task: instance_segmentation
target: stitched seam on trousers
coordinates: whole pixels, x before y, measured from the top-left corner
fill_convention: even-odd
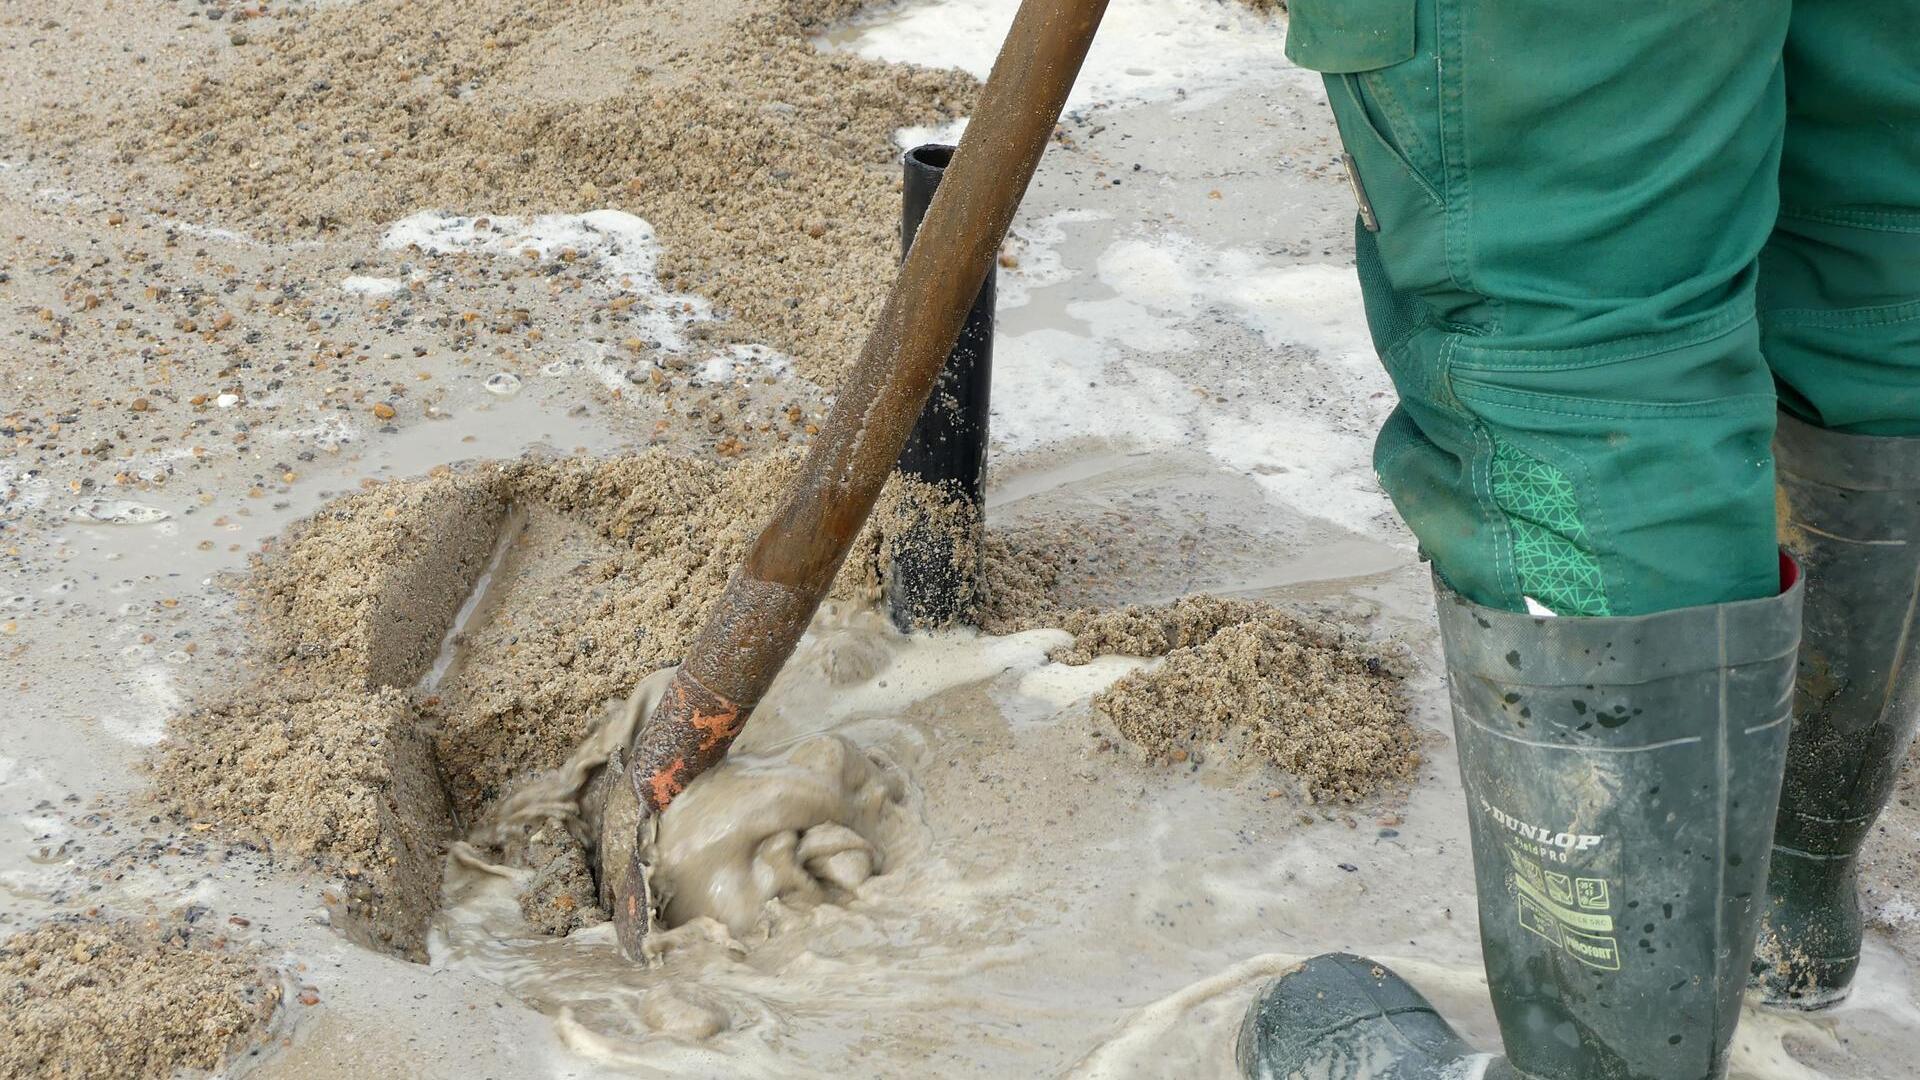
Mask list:
[[[1513,601],[1523,595],[1514,553],[1515,541],[1509,521],[1491,497],[1493,439],[1476,417],[1471,425],[1477,447],[1473,471],[1474,481],[1473,491],[1483,519],[1489,523],[1492,535],[1496,580],[1501,584],[1501,606],[1516,606]]]
[[[1434,402],[1457,412],[1464,412],[1453,389],[1453,367],[1461,339],[1459,335],[1448,334],[1444,337],[1434,367],[1434,382],[1430,389]]]
[[[1920,212],[1902,211],[1824,210],[1811,208],[1782,206],[1776,220],[1803,221],[1814,223],[1863,228],[1879,231],[1906,233],[1920,233]]]
[[[1427,139],[1401,102],[1399,95],[1377,71],[1359,73],[1357,85],[1363,94],[1371,97],[1383,115],[1385,130],[1380,134],[1404,146],[1400,153],[1402,160],[1434,197],[1436,203],[1442,202],[1439,191],[1423,165],[1435,158]]]
[[[1458,369],[1470,371],[1520,371],[1540,369],[1575,370],[1644,358],[1701,344],[1734,333],[1755,318],[1753,310],[1744,305],[1702,322],[1683,333],[1671,331],[1630,336],[1602,345],[1588,345],[1553,348],[1503,348],[1496,345],[1474,344],[1472,355],[1550,358],[1535,364],[1521,360],[1477,363],[1469,359],[1458,364]],[[1640,347],[1616,352],[1621,345],[1636,345]],[[1565,359],[1584,355],[1590,358],[1583,361]]]
[[[1765,310],[1761,314],[1762,325],[1839,328],[1857,328],[1875,326],[1890,326],[1920,320],[1920,301],[1909,301],[1889,305],[1840,309],[1791,308]]]
[[[1718,406],[1745,402],[1773,404],[1777,399],[1773,394],[1742,394],[1693,402],[1671,403],[1648,403],[1602,399],[1563,397],[1484,384],[1464,379],[1468,385],[1498,391],[1494,394],[1460,393],[1460,400],[1529,412],[1573,418],[1611,420],[1627,420],[1641,417],[1657,419],[1677,419],[1724,416],[1733,411]],[[1555,401],[1579,402],[1571,407],[1551,405]],[[1592,411],[1583,411],[1581,405],[1594,405]],[[1601,406],[1614,406],[1619,411],[1611,411]]]
[[[1631,574],[1619,572],[1623,569],[1618,553],[1608,554],[1602,544],[1601,537],[1611,538],[1604,499],[1592,498],[1581,502],[1582,512],[1586,515],[1589,549],[1602,582],[1603,593],[1612,612],[1638,610],[1634,605],[1636,582]],[[1590,492],[1597,488],[1586,462],[1571,454],[1561,454],[1563,470],[1571,479],[1576,474]]]
[[[1363,126],[1368,136],[1406,173],[1408,178],[1437,207],[1444,205],[1440,194],[1413,164],[1411,160],[1373,120],[1359,90],[1361,74],[1347,74],[1338,76],[1349,103],[1356,116],[1355,122]],[[1364,187],[1367,178],[1362,174],[1361,182]]]
[[[1437,71],[1442,159],[1446,164],[1443,205],[1445,255],[1449,277],[1461,291],[1479,293],[1472,283],[1470,246],[1472,206],[1465,132],[1464,42],[1462,5],[1451,0],[1436,0]],[[1497,301],[1493,308],[1496,328],[1501,314]],[[1448,78],[1450,60],[1454,75]]]
[[[1420,448],[1420,444],[1409,442],[1374,464],[1374,470],[1377,480],[1385,472],[1409,454]]]
[[[1397,386],[1404,380],[1409,381],[1424,395],[1438,401],[1448,392],[1439,363],[1450,362],[1449,341],[1454,338],[1479,336],[1482,332],[1478,328],[1462,327],[1447,323],[1435,317],[1422,301],[1422,307],[1411,331],[1380,355],[1381,363]],[[1419,362],[1417,346],[1423,335],[1430,332],[1441,334],[1441,360],[1432,365],[1423,367]]]
[[[1460,340],[1457,336],[1448,336],[1442,348],[1439,369],[1440,378],[1446,383],[1446,406],[1464,418],[1474,441],[1474,452],[1468,464],[1470,488],[1479,519],[1489,527],[1495,579],[1501,591],[1500,606],[1516,606],[1522,594],[1513,554],[1514,539],[1504,512],[1492,496],[1492,462],[1494,455],[1494,441],[1484,422],[1462,404],[1451,388],[1451,358]]]

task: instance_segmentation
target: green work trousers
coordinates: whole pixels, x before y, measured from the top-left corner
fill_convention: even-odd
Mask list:
[[[1920,435],[1920,0],[1292,0],[1287,55],[1324,76],[1361,205],[1356,258],[1373,338],[1401,398],[1375,449],[1379,479],[1445,580],[1480,604],[1520,611],[1529,598],[1562,615],[1629,615],[1772,595],[1778,587],[1771,446],[1777,407],[1828,430],[1875,435]]]

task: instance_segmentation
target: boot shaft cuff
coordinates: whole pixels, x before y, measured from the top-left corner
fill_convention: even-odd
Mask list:
[[[1797,566],[1782,554],[1781,592],[1772,597],[1626,617],[1549,617],[1482,607],[1457,594],[1435,573],[1436,602],[1443,643],[1451,669],[1518,686],[1560,687],[1636,685],[1686,675],[1767,662],[1794,654],[1799,646],[1803,590]]]
[[[1920,489],[1920,438],[1874,436],[1838,433],[1811,425],[1781,410],[1774,440],[1776,467],[1781,474],[1823,486],[1850,491],[1896,491]]]

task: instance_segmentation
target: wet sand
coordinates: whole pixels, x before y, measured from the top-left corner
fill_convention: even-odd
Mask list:
[[[1195,591],[1267,602],[1402,657],[1420,756],[1411,784],[1318,803],[1292,774],[1208,742],[1144,752],[1094,702],[1110,686],[1171,659],[1050,660],[1074,644],[1065,630],[900,638],[857,620],[823,625],[748,733],[712,816],[755,822],[753,851],[669,857],[684,904],[654,967],[627,964],[591,911],[565,815],[483,855],[505,875],[438,856],[517,783],[561,763],[649,664],[668,663],[693,619],[656,562],[597,579],[645,543],[607,532],[610,484],[555,484],[519,529],[496,494],[397,502],[495,467],[446,465],[657,449],[678,457],[688,500],[723,466],[803,445],[892,258],[891,130],[961,113],[967,80],[884,67],[899,43],[968,64],[999,4],[914,3],[832,32],[837,61],[810,60],[801,32],[852,5],[463,6],[455,33],[411,61],[392,48],[443,8],[368,4],[249,6],[32,2],[12,12],[0,127],[5,433],[0,479],[0,653],[25,722],[0,731],[0,774],[16,825],[0,831],[0,929],[31,929],[12,956],[66,947],[45,928],[93,909],[134,929],[191,904],[240,961],[161,977],[177,1016],[224,1016],[233,1030],[149,1055],[76,1059],[76,1075],[148,1073],[227,1052],[246,1075],[1229,1075],[1230,1034],[1256,982],[1306,953],[1347,947],[1393,962],[1489,1048],[1497,1041],[1479,977],[1465,836],[1424,574],[1369,475],[1366,443],[1392,398],[1366,347],[1350,270],[1350,208],[1316,81],[1280,60],[1278,32],[1211,0],[1155,0],[1064,121],[1004,259],[990,530],[1046,554],[1009,578],[1052,611],[1162,604]],[[1734,1070],[1740,1078],[1904,1077],[1915,1014],[1914,769],[1867,852],[1868,953],[1857,999],[1820,1017],[1746,1015]],[[298,568],[303,518],[370,483],[385,526],[336,515],[366,546],[334,586],[371,604],[338,609],[248,585],[320,578],[325,560]],[[750,524],[713,517],[671,542],[712,555],[682,593],[710,589]],[[744,25],[782,77],[739,90],[710,79],[761,59],[715,40],[717,29]],[[813,163],[818,185],[734,168],[752,138]],[[449,650],[443,633],[490,565],[503,585]],[[275,834],[255,797],[267,778],[310,825]],[[607,630],[539,618],[600,588]],[[201,717],[276,735],[231,758]],[[278,978],[288,987],[266,1020],[232,1005]],[[142,772],[171,733],[188,771]],[[430,124],[417,144],[395,140],[412,108]],[[317,121],[341,141],[309,145],[296,125]],[[135,980],[101,984],[103,996],[156,993]],[[769,234],[757,207],[808,226]]]

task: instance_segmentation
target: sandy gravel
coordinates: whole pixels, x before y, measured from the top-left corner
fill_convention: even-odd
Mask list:
[[[139,921],[101,916],[82,916],[51,922],[0,941],[0,1005],[8,1019],[0,1039],[0,1076],[57,1080],[165,1080],[179,1068],[210,1069],[246,1053],[250,1043],[257,1043],[283,992],[276,976],[262,966],[262,952],[228,937],[245,931],[215,921],[205,909],[185,909],[161,919]]]

